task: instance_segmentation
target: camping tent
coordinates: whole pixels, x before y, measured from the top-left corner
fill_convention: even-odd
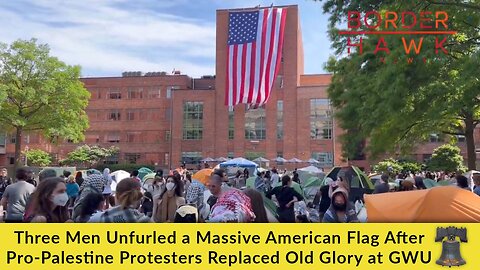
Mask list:
[[[466,190],[455,187],[447,186],[440,186],[425,190],[386,193],[370,195],[365,195],[368,222],[380,222],[395,223],[399,222],[438,223],[457,223],[480,222],[480,196]]]
[[[306,172],[314,174],[318,174],[323,172],[322,170],[314,166],[310,166],[302,168],[301,168],[296,171],[299,172],[297,171]]]
[[[321,186],[323,181],[320,178],[316,177],[311,177],[305,181],[303,185],[302,183],[303,190],[306,197],[306,201],[313,201]]]
[[[138,170],[139,172],[138,178],[143,179],[143,177],[144,177],[148,174],[152,173],[154,172],[150,169],[145,167],[143,167]]]
[[[118,170],[116,171],[111,173],[110,176],[111,176],[113,181],[112,180],[111,189],[114,191],[116,191],[116,187],[118,183],[124,179],[129,178],[131,174],[123,170]]]

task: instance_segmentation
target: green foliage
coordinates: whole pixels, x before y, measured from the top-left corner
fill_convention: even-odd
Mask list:
[[[66,159],[62,160],[60,163],[63,165],[74,165],[80,167],[86,167],[90,168],[106,158],[114,155],[118,154],[119,150],[118,148],[113,146],[109,148],[103,148],[96,145],[92,146],[87,145],[83,145],[78,147],[73,151],[68,154]]]
[[[380,173],[389,173],[396,174],[400,173],[403,169],[403,168],[399,163],[397,160],[390,158],[391,159],[386,159],[373,166],[373,170]]]
[[[29,166],[45,167],[50,165],[52,161],[50,154],[40,149],[31,149],[23,153],[26,156],[28,165]]]
[[[153,171],[155,170],[155,166],[150,165],[134,164],[98,164],[96,167],[96,169],[102,171],[106,168],[109,168],[111,172],[113,172],[119,170],[123,170],[131,173],[132,171],[137,170],[143,167],[145,167],[150,169]]]
[[[421,172],[423,168],[423,164],[418,163],[418,162],[406,160],[402,160],[404,161],[399,161],[399,164],[402,168],[402,172],[409,172],[414,173]]]
[[[430,160],[427,165],[428,169],[432,171],[458,172],[462,173],[466,171],[466,168],[463,163],[464,163],[463,157],[462,157],[460,148],[456,146],[445,144],[435,149]]]
[[[469,169],[475,169],[475,148],[473,130],[480,122],[480,74],[478,70],[480,63],[479,37],[478,33],[480,18],[480,4],[471,2],[467,4],[463,3],[424,1],[418,2],[385,0],[381,1],[365,0],[340,1],[332,0],[324,0],[324,11],[330,14],[330,26],[329,33],[332,45],[338,55],[330,58],[326,65],[326,69],[334,74],[328,90],[329,97],[336,110],[335,116],[342,128],[346,131],[342,138],[344,146],[344,156],[352,158],[362,140],[368,139],[367,153],[373,158],[388,153],[408,153],[419,143],[423,143],[430,133],[442,133],[450,135],[465,135],[467,142]],[[363,36],[363,55],[356,52],[347,55],[347,36],[339,35],[338,25],[345,25],[348,14],[351,10],[362,12],[374,10],[385,11],[412,11],[417,14],[425,10],[431,11],[444,10],[449,14],[449,28],[458,31],[457,35],[448,37],[444,47],[448,50],[448,55],[435,52],[435,38],[442,40],[444,36],[424,36],[421,55],[406,54],[401,38],[405,37],[408,43],[412,38],[418,43],[420,37],[407,35]],[[390,52],[373,53],[381,37],[385,40]],[[369,30],[363,25],[358,31]],[[408,63],[407,58],[412,58],[414,62]],[[379,30],[396,30],[383,28]],[[419,30],[417,22],[417,28],[410,30]],[[381,61],[382,57],[386,64]]]
[[[36,39],[28,40],[18,40],[9,45],[0,42],[0,129],[9,132],[13,132],[21,136],[23,132],[40,132],[44,137],[56,139],[60,137],[78,142],[84,139],[84,132],[88,127],[88,118],[85,112],[90,95],[79,79],[80,75],[80,67],[67,65],[55,57],[51,56],[48,45],[38,44]],[[15,158],[19,163],[21,140],[17,140]]]

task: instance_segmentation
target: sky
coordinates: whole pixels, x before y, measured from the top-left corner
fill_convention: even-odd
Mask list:
[[[9,43],[15,40],[37,38],[40,43],[48,43],[51,49],[51,54],[70,65],[81,65],[83,77],[121,76],[122,71],[138,71],[147,72],[180,70],[184,74],[194,77],[205,75],[213,75],[215,71],[215,19],[217,9],[223,9],[262,6],[295,4],[299,6],[305,58],[305,74],[325,73],[323,66],[332,52],[327,34],[327,24],[328,16],[323,14],[321,3],[310,0],[279,0],[275,1],[253,0],[85,0],[78,1],[64,0],[13,0],[0,2],[0,42]]]

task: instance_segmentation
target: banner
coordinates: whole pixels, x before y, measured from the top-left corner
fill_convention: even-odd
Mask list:
[[[344,270],[355,269],[384,270],[407,269],[441,269],[446,264],[459,264],[460,269],[478,269],[480,258],[477,247],[480,242],[480,227],[476,224],[277,224],[78,224],[1,224],[0,269],[38,269],[116,269],[292,269],[340,269]]]

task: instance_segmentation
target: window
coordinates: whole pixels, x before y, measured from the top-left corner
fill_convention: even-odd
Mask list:
[[[266,114],[265,109],[262,105],[262,107],[255,109],[250,109],[246,111],[245,118],[245,138],[251,140],[264,140],[266,137],[265,120]]]
[[[329,167],[333,166],[333,153],[329,152],[313,152],[311,155],[312,158],[318,160],[319,162],[319,166],[322,167]]]
[[[165,141],[170,141],[171,136],[171,132],[172,131],[168,130],[166,131],[165,132]]]
[[[102,97],[102,89],[100,88],[98,89],[97,90],[97,99],[101,99]]]
[[[229,152],[228,151],[227,158],[233,159],[234,157],[234,152]]]
[[[116,154],[105,158],[105,160],[104,164],[119,164],[119,156],[120,155]]]
[[[30,142],[30,135],[26,135],[24,138],[24,142],[27,144],[31,143]]]
[[[464,143],[466,140],[465,136],[463,135],[456,135],[457,141],[459,143]]]
[[[198,140],[202,139],[203,135],[203,102],[184,102],[183,121],[183,140]]]
[[[125,153],[125,161],[128,163],[132,164],[136,164],[139,160],[141,158],[141,154],[137,153]]]
[[[10,138],[10,142],[11,144],[15,144],[16,142],[16,136],[15,135],[11,135]]]
[[[136,143],[140,142],[140,133],[138,132],[131,132],[127,133],[127,142],[130,143]]]
[[[170,161],[170,155],[169,153],[165,153],[164,158],[164,163],[167,167],[169,165]]]
[[[277,86],[280,90],[281,89],[284,87],[284,82],[283,75],[278,75],[277,78]]]
[[[148,92],[148,98],[161,98],[161,89],[156,87],[152,87]]]
[[[109,99],[121,99],[121,92],[117,90],[113,90],[109,92]]]
[[[143,89],[141,88],[129,88],[128,91],[128,99],[142,99],[143,97]]]
[[[0,135],[0,147],[4,147],[6,144],[6,136],[4,135]]]
[[[278,100],[277,103],[277,139],[283,139],[283,100]]]
[[[200,152],[182,152],[182,163],[191,164],[197,164],[201,162],[202,157],[202,153]]]
[[[117,110],[112,110],[108,115],[108,120],[119,121],[120,119],[120,112]]]
[[[10,165],[14,165],[15,163],[15,157],[14,156],[10,156],[8,157],[9,163]]]
[[[119,143],[120,141],[120,134],[118,133],[109,133],[107,136],[107,142],[110,143]]]
[[[169,86],[168,88],[167,86],[166,97],[168,99],[172,98],[171,97],[171,95],[172,87]]]
[[[231,110],[230,108],[228,114],[229,118],[229,123],[228,138],[229,140],[233,140],[234,138],[234,129],[235,131],[234,122],[234,112],[233,107]]]
[[[128,121],[132,121],[135,120],[135,111],[133,110],[127,110],[127,119]]]
[[[429,141],[429,142],[434,143],[442,142],[441,141],[439,134],[430,134]]]
[[[310,99],[310,115],[311,139],[332,139],[333,125],[332,110],[328,99]]]

